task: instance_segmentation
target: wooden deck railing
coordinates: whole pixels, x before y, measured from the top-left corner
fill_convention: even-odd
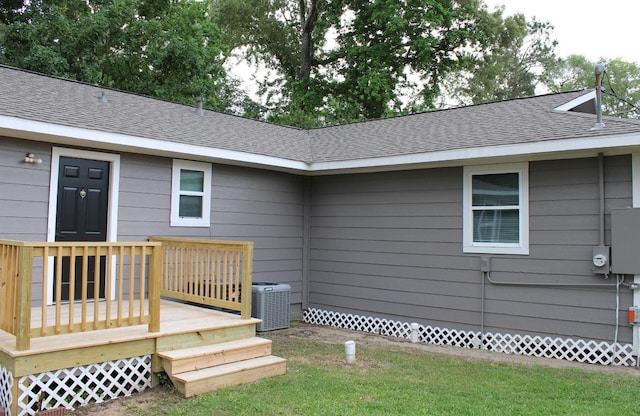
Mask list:
[[[16,349],[21,350],[29,349],[31,338],[143,324],[148,323],[150,332],[159,332],[159,278],[152,278],[161,275],[161,243],[143,242],[130,243],[78,242],[21,242],[0,240],[0,329],[16,336]],[[90,283],[103,279],[104,285]]]
[[[152,237],[149,242],[27,242],[0,240],[0,330],[16,336],[16,350],[28,350],[32,338],[144,324],[148,324],[149,332],[160,331],[160,296],[241,312],[242,319],[251,318],[251,293],[253,254],[253,244],[249,242],[215,241]]]
[[[162,243],[163,272],[161,296],[240,312],[243,319],[251,318],[251,294],[253,258],[253,243],[247,242],[184,239],[159,237],[150,237],[149,240]]]

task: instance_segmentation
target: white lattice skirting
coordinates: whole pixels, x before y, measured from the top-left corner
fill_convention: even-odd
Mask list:
[[[43,373],[21,377],[18,381],[18,401],[19,415],[30,415],[38,410],[38,404],[41,397],[43,401],[43,410],[64,407],[70,409],[92,403],[98,403],[139,392],[151,386],[151,355],[136,357]],[[0,403],[7,409],[11,401],[10,393],[13,382],[10,372],[8,378],[0,369]]]
[[[9,409],[12,402],[12,395],[11,393],[13,385],[13,374],[3,367],[0,367],[0,409]]]
[[[303,319],[306,323],[322,325],[408,339],[417,342],[439,345],[448,345],[469,348],[476,348],[499,352],[547,358],[554,358],[593,364],[611,365],[612,364],[630,366],[636,364],[632,344],[613,343],[590,340],[563,338],[557,338],[512,334],[488,333],[483,334],[479,331],[465,331],[427,326],[366,316],[362,316],[311,308],[304,311]]]

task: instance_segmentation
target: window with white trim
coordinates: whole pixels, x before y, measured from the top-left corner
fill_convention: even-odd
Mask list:
[[[195,162],[180,160],[173,160],[171,204],[171,226],[198,227],[210,227],[211,178],[212,167],[210,163]]]
[[[518,163],[505,165],[465,167],[463,183],[463,251],[471,253],[506,254],[529,254],[528,163]]]

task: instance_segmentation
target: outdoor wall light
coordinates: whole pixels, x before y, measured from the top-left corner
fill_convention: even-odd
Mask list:
[[[42,163],[42,159],[40,158],[36,158],[34,154],[35,153],[27,153],[24,159],[24,163],[36,164],[40,164]]]

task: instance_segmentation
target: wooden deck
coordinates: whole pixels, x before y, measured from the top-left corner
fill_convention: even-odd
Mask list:
[[[271,341],[256,337],[256,327],[260,320],[251,318],[251,295],[253,243],[245,242],[152,238],[158,241],[140,242],[55,242],[43,243],[0,240],[0,415],[4,409],[12,415],[33,414],[43,403],[47,409],[70,408],[139,392],[157,382],[157,373],[165,372],[179,391],[188,396],[286,373],[286,360],[271,355]],[[101,296],[98,285],[89,293],[89,279],[100,280],[100,267],[90,271],[89,265],[104,263],[106,280],[104,293],[111,294],[112,301],[93,301]],[[63,281],[68,282],[71,302],[61,296]],[[65,274],[61,265],[67,261],[74,266]]]
[[[34,407],[34,396],[16,401],[21,396],[19,380],[75,369],[89,368],[99,363],[114,363],[134,357],[151,356],[151,374],[166,373],[179,391],[187,397],[224,387],[251,382],[264,378],[284,374],[286,370],[286,360],[271,356],[271,341],[256,337],[256,325],[262,321],[254,318],[243,319],[241,315],[169,300],[161,300],[162,317],[159,331],[150,333],[148,324],[144,324],[32,338],[30,350],[17,350],[15,336],[0,330],[0,365],[13,375],[11,414],[30,414]],[[152,376],[147,385],[153,386],[158,378]],[[70,401],[69,397],[77,397],[77,393],[71,392],[71,396],[67,396],[66,403]],[[34,310],[32,316],[39,317],[38,310]],[[58,400],[57,406],[69,406]],[[72,407],[85,404],[79,400]],[[26,381],[27,390],[31,382]],[[103,401],[98,397],[92,401]]]
[[[261,321],[253,318],[243,320],[239,315],[168,300],[161,300],[161,311],[160,332],[149,332],[148,325],[144,324],[115,328],[32,338],[30,350],[17,351],[15,336],[0,330],[0,363],[14,370],[14,376],[19,377],[23,375],[88,364],[138,355],[150,354],[198,345],[206,341],[219,342],[255,336],[255,325]],[[32,318],[39,324],[41,308],[33,308]],[[54,314],[50,313],[51,320]]]

